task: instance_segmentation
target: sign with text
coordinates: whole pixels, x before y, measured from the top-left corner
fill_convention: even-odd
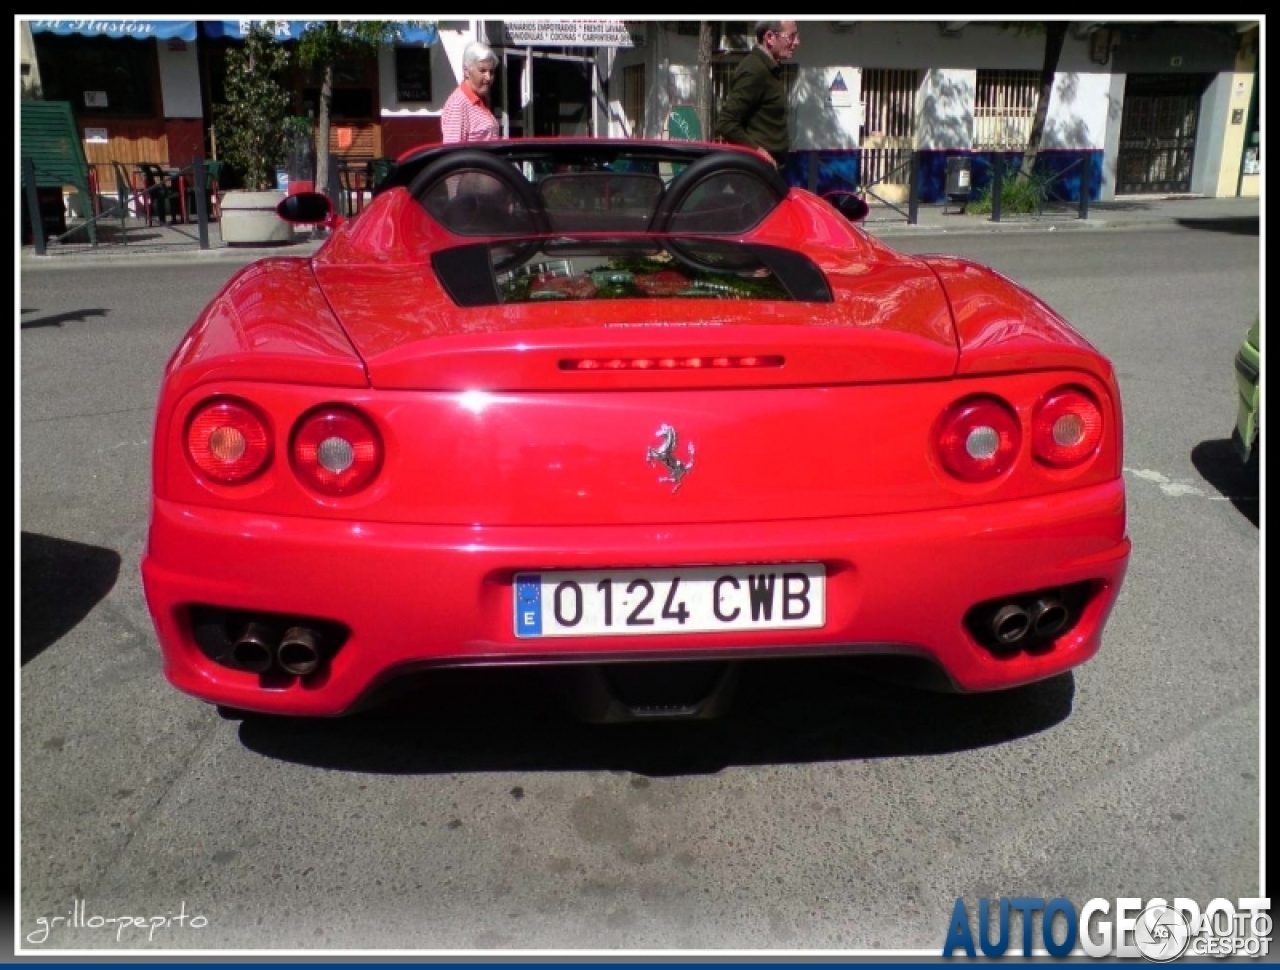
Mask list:
[[[88,36],[104,36],[116,38],[176,38],[187,41],[194,41],[198,34],[195,20],[163,20],[78,18],[57,20],[39,19],[30,21],[32,33],[50,33],[62,36],[77,34]]]
[[[502,23],[507,43],[516,46],[584,46],[643,47],[645,38],[645,24],[612,19],[567,19],[529,21],[509,20]]]
[[[702,138],[701,124],[696,109],[687,105],[680,105],[672,108],[669,116],[667,125],[669,137],[673,140],[689,140],[696,141]]]
[[[205,21],[205,34],[214,38],[220,37],[243,39],[249,32],[254,24],[264,24],[278,41],[300,40],[309,26],[322,24],[326,21],[240,19]],[[438,42],[438,33],[435,21],[422,21],[406,20],[399,23],[396,42],[402,44],[419,44],[429,46]],[[351,22],[338,20],[339,27]]]

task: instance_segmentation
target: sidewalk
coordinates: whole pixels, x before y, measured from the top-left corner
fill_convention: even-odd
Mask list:
[[[893,237],[1024,232],[1090,231],[1164,227],[1198,227],[1206,230],[1260,234],[1260,198],[1205,198],[1181,196],[1131,196],[1089,206],[1087,219],[1081,220],[1075,207],[1048,209],[1040,216],[1002,214],[1001,222],[993,222],[990,216],[960,212],[956,206],[923,205],[918,208],[916,225],[907,224],[908,208],[875,204],[863,224],[869,233],[892,244]],[[45,256],[37,256],[32,245],[21,246],[20,261],[22,270],[50,266],[83,265],[90,262],[145,259],[181,262],[194,259],[227,259],[247,262],[269,255],[311,255],[324,241],[313,237],[310,229],[296,231],[294,243],[267,247],[230,246],[222,241],[218,222],[208,223],[208,249],[200,249],[197,224],[144,226],[140,220],[132,220],[123,243],[118,223],[99,223],[99,246],[90,246],[84,233],[76,233],[68,242],[48,244]]]

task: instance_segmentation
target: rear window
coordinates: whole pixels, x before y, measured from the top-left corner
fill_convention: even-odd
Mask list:
[[[803,255],[775,247],[693,236],[660,239],[614,239],[559,237],[518,241],[506,239],[456,248],[433,255],[435,273],[455,301],[464,306],[476,306],[634,299],[674,299],[831,302],[831,292],[821,271]]]

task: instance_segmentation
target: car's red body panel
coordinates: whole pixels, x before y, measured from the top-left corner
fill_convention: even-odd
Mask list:
[[[483,527],[687,523],[746,523],[940,510],[955,514],[969,508],[984,516],[993,502],[1053,496],[1062,491],[1062,478],[1027,461],[996,483],[970,484],[951,480],[921,443],[928,440],[937,414],[968,390],[997,390],[1010,400],[1033,402],[1043,391],[1074,381],[1102,393],[1103,385],[1077,373],[1051,371],[982,382],[948,382],[781,389],[734,388],[547,392],[380,392],[328,390],[323,400],[359,406],[379,428],[386,452],[384,472],[376,486],[354,496],[317,503],[284,462],[277,462],[250,485],[227,489],[192,475],[182,449],[182,415],[211,392],[255,401],[273,416],[276,452],[287,453],[289,428],[317,401],[317,389],[299,384],[268,387],[225,381],[199,388],[175,410],[175,420],[159,428],[166,483],[159,496],[188,504],[238,509],[251,489],[256,513],[342,520]],[[679,428],[681,447],[692,445],[701,462],[674,499],[644,457],[660,422]],[[1110,440],[1070,480],[1079,489],[1116,480],[1120,464],[1120,451]],[[831,414],[848,414],[848,421],[831,421]]]
[[[731,240],[762,258],[787,286],[815,276],[774,253],[798,252],[821,272],[826,299],[636,299],[460,305],[432,256],[474,242],[444,228],[402,185],[385,188],[359,218],[343,224],[313,259],[263,259],[235,276],[193,326],[167,367],[156,419],[152,521],[142,577],[172,683],[202,698],[242,708],[310,715],[342,714],[387,678],[418,665],[786,655],[815,652],[906,653],[930,659],[962,690],[988,690],[1047,677],[1080,664],[1095,652],[1127,566],[1120,398],[1110,364],[1053,310],[1012,281],[964,259],[901,256],[845,221],[825,202],[803,191],[780,192],[766,215]],[[514,631],[513,577],[520,572],[819,562],[826,570],[825,623],[813,629],[520,639]],[[192,609],[224,610],[232,617],[316,618],[344,631],[340,646],[314,671],[295,678],[235,667],[203,641]],[[351,495],[321,495],[303,481],[290,459],[294,429],[319,405],[349,408],[371,423],[381,449],[378,476]],[[263,416],[272,459],[249,481],[227,485],[199,472],[186,449],[190,416],[210,398],[244,401]],[[944,418],[956,402],[977,397],[1003,401],[1024,441],[1012,466],[990,481],[962,481],[940,462],[937,441]],[[1105,432],[1085,459],[1057,468],[1031,458],[1030,442],[1043,401],[1066,386],[1092,399]],[[1048,590],[1070,602],[1071,625],[1028,650],[992,650],[971,618],[987,604]]]
[[[939,661],[962,690],[987,690],[1042,679],[1076,666],[1094,654],[1121,583],[1128,555],[1122,484],[1118,481],[1061,497],[1048,516],[1042,499],[1008,503],[960,514],[931,513],[719,525],[483,528],[386,525],[257,516],[157,502],[153,509],[152,541],[144,572],[148,597],[165,649],[165,673],[178,686],[205,699],[242,708],[325,716],[346,710],[382,677],[415,664],[519,663],[652,656],[789,656],[817,652],[914,654]],[[819,631],[755,632],[527,642],[513,636],[512,574],[522,569],[584,568],[599,565],[778,562],[799,558],[826,563],[829,571],[828,626]],[[258,676],[217,666],[198,651],[180,603],[233,602],[244,608],[342,617],[353,632],[326,676],[263,689]],[[1013,591],[1076,581],[1097,582],[1099,589],[1075,628],[1045,653],[996,657],[967,638],[960,620],[970,603]]]

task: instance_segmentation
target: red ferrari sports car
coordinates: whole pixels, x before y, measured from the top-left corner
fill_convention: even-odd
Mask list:
[[[266,257],[237,272],[197,319],[166,366],[156,414],[150,530],[141,573],[170,683],[195,697],[239,710],[310,716],[348,714],[405,674],[457,665],[570,664],[610,670],[678,671],[682,664],[830,654],[913,656],[955,691],[989,691],[1051,677],[1094,655],[1128,565],[1120,396],[1111,364],[1048,305],[1003,275],[958,257],[901,255],[858,226],[867,206],[853,195],[825,198],[790,186],[758,155],[726,146],[672,142],[531,139],[420,149],[402,156],[359,216],[342,221],[322,195],[298,194],[281,203],[281,217],[333,230],[315,255]],[[702,700],[625,698],[629,716],[697,715]]]

